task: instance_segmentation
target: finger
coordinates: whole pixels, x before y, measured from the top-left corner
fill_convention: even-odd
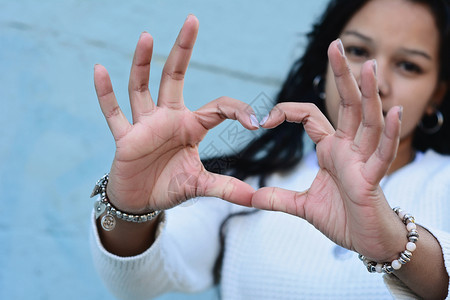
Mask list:
[[[274,187],[264,187],[256,191],[253,195],[251,203],[252,207],[266,210],[275,211],[279,211],[305,218],[305,204],[307,197],[307,192],[296,192],[280,188]]]
[[[164,66],[162,74],[158,100],[158,106],[165,106],[177,109],[181,108],[183,105],[183,90],[184,78],[189,62],[198,32],[198,21],[196,17],[192,15],[189,15],[184,24]]]
[[[208,103],[196,111],[195,114],[202,125],[208,130],[209,130],[221,123],[226,119],[238,120],[245,128],[252,130],[259,128],[259,124],[253,109],[247,103],[228,97],[221,97]]]
[[[340,96],[340,104],[337,129],[336,130],[338,134],[345,138],[353,139],[358,129],[361,118],[361,95],[356,81],[348,65],[341,40],[336,40],[330,44],[328,51],[328,55],[331,67],[333,71],[338,92]]]
[[[203,175],[200,179],[201,184],[198,190],[199,192],[198,196],[216,197],[239,205],[250,207],[253,194],[255,191],[250,185],[240,180],[230,176],[216,174],[205,171]]]
[[[267,118],[263,119],[261,126],[265,128],[273,128],[285,121],[297,123],[303,123],[304,128],[314,143],[318,143],[327,136],[334,134],[335,131],[329,121],[317,107],[317,106],[311,103],[293,103],[285,102],[278,104],[272,109]]]
[[[403,108],[399,106],[390,109],[386,117],[386,125],[379,145],[375,152],[372,154],[363,168],[364,176],[368,182],[374,185],[380,183],[379,182],[385,175],[396,155],[399,142],[401,122],[401,119]]]
[[[97,95],[98,99],[102,112],[113,135],[116,140],[120,139],[128,130],[131,125],[128,121],[118,105],[116,98],[114,94],[111,82],[109,75],[107,71],[104,67],[100,65],[96,65],[94,68],[94,82]]]
[[[367,159],[376,149],[379,143],[384,126],[381,100],[378,93],[376,78],[376,63],[374,59],[364,64],[361,71],[361,82],[362,104],[362,122],[359,130],[355,138],[355,144],[358,148],[361,154]]]
[[[149,33],[143,32],[140,37],[136,47],[132,64],[128,88],[133,119],[133,123],[137,122],[142,114],[147,114],[155,107],[148,88],[149,80],[150,64],[152,55],[153,45],[153,38]]]

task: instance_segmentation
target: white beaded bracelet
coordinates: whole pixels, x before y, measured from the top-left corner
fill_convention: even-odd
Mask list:
[[[395,207],[393,210],[399,217],[406,226],[408,233],[407,235],[408,241],[406,245],[406,250],[400,253],[399,258],[391,262],[383,263],[379,263],[372,261],[368,260],[364,255],[359,254],[359,259],[363,262],[367,269],[370,273],[384,273],[391,274],[395,270],[399,270],[403,265],[407,263],[411,260],[412,254],[416,249],[416,243],[419,239],[419,235],[415,221],[413,216],[405,212],[401,209],[399,207]]]
[[[161,211],[155,211],[148,213],[139,215],[129,214],[121,211],[116,208],[110,203],[108,198],[106,194],[106,188],[109,178],[109,174],[106,174],[98,180],[91,195],[91,198],[99,194],[100,196],[100,200],[97,200],[94,204],[95,216],[97,220],[106,210],[106,214],[102,218],[100,223],[103,229],[107,231],[111,231],[115,228],[116,222],[115,217],[130,222],[141,223],[149,221],[157,217]]]

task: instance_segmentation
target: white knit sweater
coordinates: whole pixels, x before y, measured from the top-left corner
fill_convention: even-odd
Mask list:
[[[254,214],[231,218],[226,228],[226,247],[220,289],[222,299],[387,299],[391,298],[404,299],[415,298],[414,294],[393,276],[368,273],[355,253],[337,246],[308,223],[300,218],[277,212],[261,211]],[[165,211],[165,220],[161,223],[157,239],[150,249],[135,257],[119,257],[107,252],[102,246],[98,236],[96,225],[92,221],[92,252],[97,269],[108,287],[120,299],[148,299],[170,291],[194,292],[212,286],[212,268],[219,250],[219,226],[230,213],[248,209],[213,198],[199,198],[185,205]],[[428,151],[413,162],[394,173],[382,182],[382,187],[391,206],[400,206],[415,216],[417,222],[428,229],[438,239],[443,251],[446,269],[450,272],[450,157],[440,155],[432,151]],[[271,177],[267,185],[297,190],[307,189],[316,175],[318,168],[313,152],[299,164],[294,171],[284,175],[278,174]]]

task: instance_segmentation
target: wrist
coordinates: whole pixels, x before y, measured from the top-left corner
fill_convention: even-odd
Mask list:
[[[103,246],[108,252],[122,257],[126,257],[138,255],[149,249],[154,242],[157,236],[157,231],[163,218],[164,214],[160,214],[159,216],[150,221],[143,223],[137,223],[129,222],[119,219],[118,219],[114,230],[108,231],[102,229],[101,218],[97,219],[97,229]]]
[[[368,271],[372,273],[376,272],[380,273],[382,272],[390,274],[396,270],[398,270],[404,265],[411,261],[413,253],[416,249],[416,242],[418,241],[419,237],[415,220],[413,216],[397,207],[393,209],[398,216],[398,217],[403,223],[407,233],[404,237],[400,239],[404,244],[405,246],[398,253],[393,260],[389,260],[389,258],[385,260],[372,260],[360,254],[359,253],[359,258],[362,260]],[[405,243],[405,239],[406,241],[406,246]]]
[[[161,211],[154,211],[147,213],[138,215],[125,212],[120,210],[111,203],[106,192],[108,184],[109,176],[110,175],[106,174],[98,180],[91,195],[91,197],[98,195],[100,196],[100,200],[97,200],[94,204],[95,211],[95,215],[97,219],[102,215],[101,221],[100,223],[103,229],[107,231],[110,231],[114,229],[117,223],[117,219],[127,221],[127,222],[142,223],[150,221],[157,217]]]
[[[386,250],[383,256],[375,260],[378,262],[390,262],[398,258],[399,253],[403,251],[408,240],[407,236],[408,232],[405,225],[396,213],[393,213],[393,221],[387,229],[387,231],[390,233],[385,235],[385,240]]]

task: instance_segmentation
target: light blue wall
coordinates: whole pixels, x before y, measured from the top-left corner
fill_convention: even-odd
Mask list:
[[[218,1],[129,0],[125,1],[64,1],[0,0],[0,106],[2,114],[0,118],[0,299],[112,299],[95,272],[90,256],[88,240],[89,222],[92,203],[89,194],[97,178],[108,171],[114,154],[114,143],[98,106],[93,86],[93,65],[100,62],[109,70],[119,102],[128,116],[127,87],[129,68],[134,48],[141,31],[149,31],[154,37],[155,45],[150,86],[153,95],[157,95],[159,77],[164,61],[187,14],[192,12],[200,19],[200,32],[185,83],[185,102],[189,108],[195,109],[210,100],[226,95],[251,103],[259,96],[273,97],[293,60],[300,54],[305,40],[302,36],[323,7],[325,1],[242,1],[238,0]],[[203,145],[210,143],[223,147],[217,137],[224,129],[226,124],[212,132]],[[214,299],[215,292],[211,291],[188,299]],[[160,299],[186,299],[180,295],[166,295]]]

